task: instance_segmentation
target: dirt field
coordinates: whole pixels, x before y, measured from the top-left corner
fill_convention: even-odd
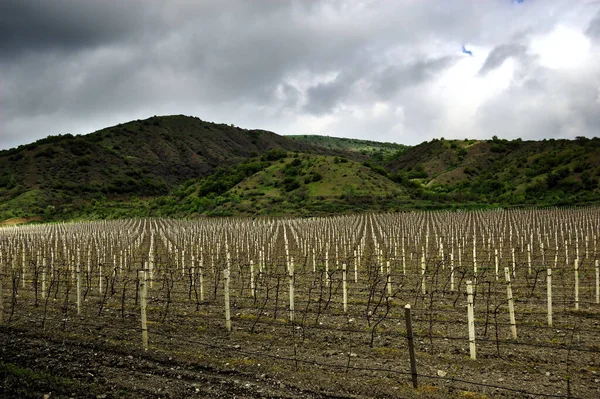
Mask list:
[[[378,251],[387,236],[371,238],[359,246],[361,261],[343,243],[329,248],[330,258],[314,254],[302,239],[300,227],[277,222],[263,231],[269,240],[262,244],[248,233],[243,243],[229,252],[225,243],[242,240],[233,235],[220,242],[221,236],[241,229],[215,223],[214,238],[205,231],[194,239],[194,225],[175,222],[143,223],[133,220],[119,225],[103,224],[30,228],[26,240],[17,229],[4,243],[14,256],[5,259],[3,286],[4,314],[0,350],[0,369],[5,397],[40,397],[51,392],[52,397],[101,397],[378,398],[600,398],[600,305],[596,300],[596,238],[566,241],[549,234],[542,252],[533,253],[529,261],[525,233],[510,246],[505,243],[500,269],[511,268],[517,338],[512,337],[506,280],[495,272],[493,242],[478,238],[476,250],[466,250],[448,235],[441,235],[449,247],[456,244],[456,262],[423,238],[390,242],[386,252]],[[412,388],[404,304],[411,304],[419,388]],[[477,360],[471,360],[468,340],[466,281],[473,280]],[[146,281],[149,349],[142,349],[141,318],[141,282]],[[547,259],[553,260],[553,324],[547,325]],[[229,289],[232,330],[226,330],[224,268],[232,271]],[[343,262],[347,262],[347,311],[343,302]],[[299,236],[289,247],[295,261],[291,275],[286,237]],[[294,320],[290,320],[290,285],[294,285]],[[577,279],[570,260],[578,252]],[[264,247],[271,252],[261,271]],[[77,285],[82,298],[79,314],[76,302]],[[430,246],[423,264],[421,248]],[[49,234],[60,239],[46,245]],[[156,266],[148,269],[149,258]],[[406,268],[402,257],[406,248]],[[478,268],[474,269],[476,251]]]
[[[332,396],[310,392],[304,392],[267,378],[233,371],[219,370],[181,362],[160,355],[134,351],[129,354],[98,344],[89,344],[36,337],[24,332],[2,327],[0,334],[2,344],[0,351],[0,378],[3,398],[188,398],[298,398],[302,397],[327,398]]]
[[[536,397],[525,392],[566,397],[570,387],[572,397],[595,398],[600,394],[600,380],[597,336],[598,316],[591,313],[556,315],[553,329],[539,328],[544,315],[530,314],[528,324],[520,323],[518,344],[510,341],[505,316],[498,325],[481,318],[478,325],[478,361],[470,360],[464,322],[452,323],[452,317],[464,319],[462,307],[453,312],[451,304],[454,297],[449,297],[446,308],[440,304],[429,314],[425,309],[413,311],[420,388],[412,390],[402,306],[392,305],[386,317],[374,330],[363,321],[349,318],[339,311],[340,302],[334,302],[316,319],[318,313],[305,308],[308,303],[297,303],[296,324],[288,323],[285,303],[281,304],[275,318],[275,308],[263,306],[249,298],[236,300],[232,312],[233,332],[225,331],[221,306],[207,302],[199,306],[175,300],[170,311],[155,296],[149,307],[149,350],[142,350],[138,315],[132,302],[123,312],[116,295],[99,311],[100,297],[90,296],[80,316],[50,300],[43,320],[43,306],[22,306],[7,328],[2,329],[1,356],[6,397],[38,397],[46,391],[71,397],[249,397],[362,397],[366,398],[395,397],[435,398],[450,397]],[[7,364],[32,372],[9,372]],[[577,317],[577,332],[562,326],[571,326]],[[495,341],[496,327],[501,331]]]

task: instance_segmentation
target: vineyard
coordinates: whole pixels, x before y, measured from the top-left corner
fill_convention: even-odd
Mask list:
[[[569,209],[391,213],[300,219],[204,219],[190,221],[151,219],[6,227],[0,229],[0,323],[13,329],[85,343],[101,343],[128,353],[160,353],[172,360],[272,379],[311,395],[386,397],[535,397],[600,398],[600,341],[599,208]]]

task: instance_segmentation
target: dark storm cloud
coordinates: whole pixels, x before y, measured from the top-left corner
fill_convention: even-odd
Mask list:
[[[138,1],[128,2],[120,2],[114,1],[106,2],[63,0],[3,0],[0,5],[0,57],[5,60],[25,53],[41,51],[45,52],[57,50],[72,51],[109,42],[117,41],[139,29],[150,7]]]
[[[72,131],[84,133],[80,120],[129,112],[133,115],[189,112],[210,120],[220,118],[241,125],[252,125],[253,120],[235,120],[242,115],[234,110],[249,106],[276,110],[275,118],[286,112],[326,115],[341,102],[362,98],[355,85],[360,81],[385,93],[379,79],[389,79],[386,95],[427,79],[435,65],[429,59],[417,61],[411,46],[428,39],[427,26],[431,24],[460,36],[471,34],[461,20],[473,15],[475,8],[471,7],[457,18],[457,4],[443,4],[424,9],[407,10],[407,4],[364,3],[352,1],[317,1],[313,2],[268,0],[258,2],[232,1],[225,3],[214,1],[137,1],[119,2],[58,0],[50,2],[25,1],[2,2],[0,32],[5,39],[0,46],[0,61],[3,65],[0,120],[3,125],[0,148],[63,132],[64,123],[37,125],[40,120],[74,120]],[[328,74],[341,70],[337,81],[308,86],[297,79],[311,80],[311,76]],[[384,60],[385,54],[402,45],[406,56],[392,62]],[[391,76],[394,70],[402,76]]]
[[[526,55],[527,48],[520,44],[501,44],[493,49],[487,57],[485,62],[479,72],[480,75],[484,75],[502,65],[507,59],[512,57],[514,58],[523,59]]]
[[[553,30],[562,15],[584,13],[584,27],[590,37],[597,35],[597,20],[588,25],[592,5],[581,9],[568,0],[516,3],[494,1],[453,0],[440,2],[332,0],[312,1],[290,0],[233,1],[201,0],[130,0],[126,1],[76,0],[0,0],[0,149],[25,143],[54,133],[85,133],[119,122],[161,114],[182,113],[241,126],[270,129],[283,133],[318,133],[343,135],[350,127],[358,138],[362,130],[374,125],[382,138],[410,143],[444,134],[445,120],[458,101],[438,98],[435,87],[447,71],[477,65],[473,78],[485,79],[509,57],[520,59],[514,78],[521,85],[518,94],[525,102],[537,94],[530,83],[537,59],[518,46],[529,46],[528,40]],[[516,129],[522,116],[502,122],[510,132]],[[462,58],[460,52],[463,43],[474,50],[474,57]],[[583,102],[577,100],[573,114],[584,118]],[[568,79],[550,74],[558,83],[570,86]],[[459,133],[464,137],[483,133],[473,130]],[[544,90],[549,83],[547,79],[536,82]],[[406,136],[396,136],[402,127],[406,128]],[[337,119],[333,126],[321,121]],[[485,63],[481,59],[492,49]]]

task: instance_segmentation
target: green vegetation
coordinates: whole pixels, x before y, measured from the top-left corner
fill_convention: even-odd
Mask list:
[[[246,130],[229,125],[204,122],[197,118],[182,116],[167,116],[135,121],[111,127],[83,136],[63,135],[53,136],[13,149],[0,151],[0,219],[41,215],[50,220],[62,220],[74,216],[94,217],[98,215],[115,214],[112,210],[122,208],[118,215],[129,212],[129,203],[136,198],[145,205],[149,199],[155,199],[176,191],[184,182],[205,177],[221,169],[220,173],[249,158],[263,155],[269,159],[276,159],[286,155],[288,151],[298,152],[327,153],[327,151],[302,143],[296,142],[266,131]]]
[[[536,205],[540,206],[586,204],[598,202],[600,195],[598,180],[600,176],[600,139],[525,141],[519,139],[511,141],[494,138],[487,141],[461,140],[437,140],[419,145],[404,155],[386,164],[386,168],[396,174],[392,177],[395,181],[404,182],[408,179],[418,179],[421,187],[413,189],[412,194],[418,198],[441,203],[463,203],[468,202],[506,206]]]
[[[111,127],[85,136],[50,136],[31,144],[0,152],[0,220],[41,216],[43,220],[94,219],[153,216],[192,217],[196,215],[223,216],[234,215],[309,215],[361,211],[567,205],[598,203],[600,199],[600,139],[525,141],[493,138],[487,141],[436,139],[411,148],[396,144],[318,136],[281,136],[265,131],[240,129],[231,125],[215,124],[184,116],[151,117]]]
[[[222,170],[206,178],[185,184],[171,196],[158,199],[156,208],[160,215],[181,216],[189,216],[200,213],[213,216],[236,215],[280,215],[284,214],[309,215],[357,210],[376,210],[387,209],[390,203],[399,204],[407,198],[400,187],[368,168],[345,158],[304,154],[290,154],[284,158],[268,161],[269,156],[248,160],[226,170]]]
[[[341,150],[351,152],[359,153],[363,155],[368,156],[373,163],[380,163],[388,161],[405,153],[411,147],[404,145],[395,143],[345,138],[341,138],[318,135],[288,135],[287,138],[330,150]]]

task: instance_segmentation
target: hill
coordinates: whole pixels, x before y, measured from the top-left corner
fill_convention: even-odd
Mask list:
[[[311,215],[364,210],[383,210],[407,200],[408,196],[400,186],[368,167],[343,157],[301,154],[288,155],[283,154],[277,159],[248,161],[184,187],[173,195],[179,200],[164,210],[176,208],[187,213],[203,212],[215,215],[271,215],[282,214]],[[225,177],[230,177],[229,183],[222,184]]]
[[[332,154],[346,154],[341,151],[327,150],[261,130],[247,130],[229,125],[205,122],[197,118],[179,115],[175,116],[154,117],[113,126],[87,135],[77,136],[68,135],[51,136],[31,144],[0,152],[0,220],[27,215],[52,214],[79,207],[84,203],[92,200],[103,201],[109,199],[166,195],[185,181],[209,175],[219,167],[233,165],[253,156],[257,156],[275,148],[293,152]]]
[[[315,146],[330,150],[339,150],[363,154],[370,157],[372,162],[382,162],[389,158],[399,156],[407,151],[410,147],[405,145],[388,142],[379,142],[375,141],[345,138],[317,135],[287,135],[288,138]]]
[[[600,139],[579,138],[575,140],[511,141],[494,138],[486,141],[466,140],[435,140],[423,143],[390,161],[385,166],[393,180],[417,182],[420,188],[412,193],[423,199],[441,202],[451,201],[459,203],[469,201],[489,204],[510,205],[567,205],[597,202],[600,198],[598,179],[600,175]]]
[[[319,215],[343,212],[526,206],[579,205],[600,202],[600,139],[524,141],[520,140],[433,140],[413,147],[359,140],[312,136],[298,136],[291,138],[260,130],[247,130],[228,125],[211,123],[184,116],[167,116],[126,123],[81,136],[52,136],[15,149],[0,151],[0,221],[12,218],[18,221],[119,218],[154,216],[190,217],[201,215]]]
[[[218,168],[214,173],[199,179],[189,180],[168,195],[140,199],[112,200],[84,204],[77,209],[73,209],[63,217],[77,219],[95,219],[137,217],[192,217],[200,215],[215,216],[310,216],[363,211],[380,211],[405,209],[410,198],[402,187],[385,177],[377,170],[343,157],[294,153],[278,150],[271,150],[259,157],[249,158],[235,165]]]

